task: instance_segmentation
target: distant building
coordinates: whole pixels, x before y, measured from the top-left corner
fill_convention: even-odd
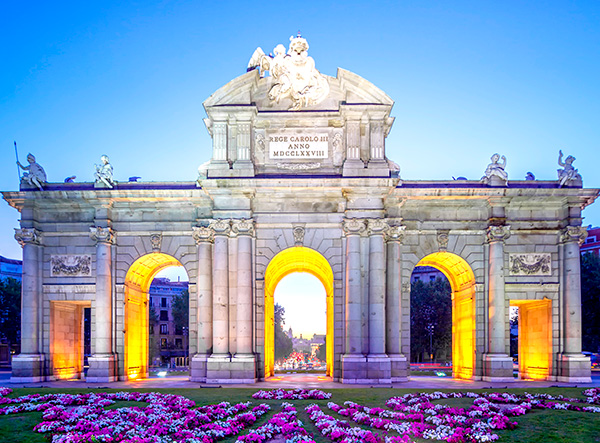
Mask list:
[[[446,278],[444,274],[436,268],[428,266],[419,266],[415,267],[411,276],[411,283],[419,281],[426,283],[432,282],[439,278],[445,279]]]
[[[593,227],[590,225],[587,230],[588,236],[580,248],[581,254],[588,253],[592,253],[599,257],[600,253],[600,227]]]
[[[14,278],[20,282],[22,278],[22,261],[20,260],[11,259],[0,256],[0,279],[9,278]]]
[[[181,330],[176,328],[172,310],[173,302],[173,298],[188,290],[189,282],[171,281],[167,278],[155,278],[152,283],[149,290],[149,297],[150,309],[153,309],[156,314],[157,321],[155,325],[150,324],[150,353],[151,365],[187,366],[185,359],[189,343],[188,330]]]

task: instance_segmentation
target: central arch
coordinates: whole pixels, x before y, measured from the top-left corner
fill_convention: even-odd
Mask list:
[[[326,292],[326,375],[333,377],[333,271],[328,262],[321,254],[314,250],[303,246],[294,246],[280,252],[272,259],[267,268],[265,274],[265,377],[274,375],[274,297],[275,289],[283,277],[296,272],[304,272],[312,274],[323,284]]]
[[[426,256],[418,262],[416,266],[431,266],[442,272],[449,281],[452,291],[452,350],[453,378],[471,379],[474,373],[475,363],[475,279],[473,271],[466,261],[458,255],[447,252],[437,252]]]
[[[178,260],[166,254],[157,252],[145,255],[137,259],[130,267],[125,278],[125,326],[124,330],[125,358],[125,376],[130,379],[143,378],[148,376],[148,356],[149,322],[148,293],[153,279],[162,269],[172,266],[182,266]]]

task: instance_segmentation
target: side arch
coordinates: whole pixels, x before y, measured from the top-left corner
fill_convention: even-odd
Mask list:
[[[274,295],[275,289],[283,277],[295,272],[307,272],[316,277],[324,286],[326,293],[326,309],[327,313],[326,338],[326,375],[333,376],[334,345],[333,336],[334,332],[333,317],[333,272],[329,262],[318,252],[305,246],[294,246],[280,252],[272,259],[267,267],[265,275],[265,377],[272,376],[274,372]]]
[[[472,268],[461,256],[448,252],[436,252],[426,256],[419,261],[416,266],[431,266],[442,272],[448,278],[452,291],[452,351],[453,377],[464,379],[473,379],[475,363],[475,277]]]

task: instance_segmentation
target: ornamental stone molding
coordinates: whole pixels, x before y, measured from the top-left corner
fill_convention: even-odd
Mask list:
[[[438,230],[437,232],[437,236],[438,248],[439,252],[446,252],[448,247],[449,237],[449,230]]]
[[[214,242],[214,231],[211,227],[205,226],[197,226],[192,228],[192,235],[197,245],[198,244],[205,242],[211,243]]]
[[[490,243],[495,242],[504,241],[510,237],[510,225],[501,225],[499,226],[489,226],[486,233],[488,242]]]
[[[561,233],[561,242],[565,243],[570,242],[578,242],[580,246],[584,243],[588,235],[586,228],[579,226],[567,226]]]
[[[295,246],[303,246],[304,241],[305,231],[304,225],[294,225],[293,228],[293,234],[294,238]]]
[[[97,243],[103,243],[114,244],[115,232],[109,227],[104,227],[96,226],[94,227],[90,227],[90,237]]]
[[[381,219],[367,219],[367,229],[368,235],[384,235],[385,232],[389,227],[385,220]]]
[[[62,255],[51,255],[50,265],[50,277],[86,277],[92,275],[92,259],[91,255],[60,254]]]
[[[385,236],[387,241],[390,242],[396,242],[400,243],[403,241],[405,233],[406,227],[407,226],[390,226],[385,232]]]
[[[160,252],[161,248],[162,238],[162,233],[155,233],[150,235],[150,241],[152,249],[152,251],[156,253]]]
[[[516,253],[514,254],[509,254],[509,271],[510,275],[539,276],[548,276],[552,275],[551,266],[551,253]]]
[[[254,236],[254,219],[235,219],[231,221],[231,228],[233,233],[237,235],[243,235]]]
[[[15,228],[15,233],[14,237],[19,244],[23,247],[26,244],[33,244],[37,245],[41,244],[41,232],[34,228]]]
[[[217,219],[210,221],[209,226],[213,231],[214,235],[227,236],[231,233],[231,220],[227,219]]]
[[[342,223],[342,227],[345,235],[347,236],[352,235],[361,235],[365,232],[367,228],[365,219],[353,218],[344,219]]]

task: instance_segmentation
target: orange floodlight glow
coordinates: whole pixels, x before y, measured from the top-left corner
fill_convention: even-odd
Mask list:
[[[61,380],[79,379],[83,371],[83,308],[91,305],[90,302],[72,301],[50,301],[51,328],[50,335],[51,339],[50,341],[52,365],[52,373],[54,378]]]
[[[265,377],[273,376],[274,372],[274,295],[275,289],[283,277],[295,272],[304,272],[312,274],[323,284],[326,292],[326,314],[327,318],[326,333],[326,372],[327,376],[333,376],[333,352],[334,348],[333,339],[333,272],[328,262],[321,254],[314,250],[303,246],[294,246],[278,253],[270,262],[265,273],[265,334]]]
[[[463,379],[472,379],[474,372],[475,348],[475,279],[472,269],[465,260],[457,255],[447,252],[438,252],[429,255],[420,260],[416,266],[430,266],[439,270],[447,277],[452,289],[452,349],[453,377]]]

